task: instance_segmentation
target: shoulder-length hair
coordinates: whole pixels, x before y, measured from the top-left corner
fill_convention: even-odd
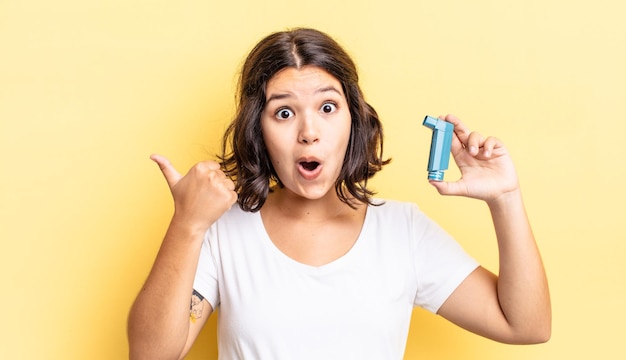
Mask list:
[[[260,121],[266,100],[266,85],[275,74],[287,67],[300,68],[304,66],[315,66],[323,69],[336,78],[341,84],[349,107],[351,118],[351,129],[349,141],[341,171],[335,183],[335,190],[342,201],[354,208],[354,201],[371,204],[374,192],[367,188],[367,181],[391,160],[383,160],[383,138],[382,125],[374,108],[365,101],[358,82],[358,76],[355,64],[343,48],[334,40],[327,35],[314,29],[299,28],[292,30],[274,33],[261,40],[251,51],[243,64],[238,85],[238,104],[235,117],[225,132],[222,145],[221,163],[224,170],[234,181],[240,207],[246,211],[258,211],[264,203],[272,185],[282,186],[272,165],[263,140]]]

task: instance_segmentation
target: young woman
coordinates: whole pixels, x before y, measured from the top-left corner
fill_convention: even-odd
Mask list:
[[[183,358],[212,312],[219,307],[219,356],[224,359],[402,359],[413,306],[424,307],[475,333],[505,343],[534,343],[548,341],[551,329],[551,311],[546,275],[525,211],[514,165],[501,141],[472,132],[453,114],[441,118],[455,125],[452,154],[463,175],[457,182],[431,182],[441,194],[464,196],[484,201],[490,209],[498,240],[500,267],[497,277],[476,263],[449,235],[428,218],[412,203],[375,199],[366,182],[384,166],[382,128],[375,110],[363,99],[353,61],[333,39],[314,29],[299,29],[272,34],[264,39],[250,52],[240,75],[238,113],[224,136],[224,151],[220,162],[207,161],[197,164],[183,177],[164,156],[153,156],[163,173],[174,197],[175,211],[149,277],[131,309],[128,332],[131,359]]]

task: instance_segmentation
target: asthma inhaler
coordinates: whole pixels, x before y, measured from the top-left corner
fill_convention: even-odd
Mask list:
[[[428,165],[428,180],[442,181],[444,177],[444,170],[448,169],[454,125],[443,120],[429,116],[426,116],[423,121],[423,125],[433,130]]]

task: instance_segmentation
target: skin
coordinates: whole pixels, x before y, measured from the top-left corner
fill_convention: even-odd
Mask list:
[[[489,207],[497,237],[500,267],[498,277],[480,266],[456,289],[439,310],[439,314],[462,327],[480,335],[505,343],[524,344],[546,342],[551,336],[551,306],[546,275],[523,202],[517,175],[512,161],[503,143],[495,137],[484,137],[476,132],[471,132],[455,115],[448,115],[441,118],[456,125],[452,146],[452,152],[455,161],[461,171],[461,179],[454,182],[431,182],[441,195],[463,196],[483,200]]]
[[[333,184],[339,173],[350,133],[350,114],[339,82],[322,69],[306,66],[300,69],[286,68],[269,81],[266,89],[267,101],[261,120],[264,140],[274,168],[284,186],[271,193],[260,212],[268,234],[279,249],[297,261],[316,266],[331,262],[349,251],[356,240],[363,223],[366,207],[362,204],[354,209],[339,200]],[[517,176],[510,156],[500,140],[471,131],[454,115],[440,117],[456,125],[451,152],[463,176],[456,182],[430,182],[440,194],[469,197],[484,201],[490,209],[498,241],[500,267],[498,277],[480,266],[470,274],[440,308],[439,314],[469,331],[501,342],[524,344],[548,341],[551,329],[551,307],[545,272],[524,207]],[[131,359],[183,358],[213,310],[207,301],[193,298],[190,310],[190,295],[204,233],[237,199],[233,184],[220,169],[218,163],[209,161],[196,164],[186,175],[181,175],[165,157],[153,154],[152,158],[159,166],[174,197],[175,211],[152,270],[130,311],[128,333]],[[312,160],[320,164],[313,170]]]
[[[183,177],[164,156],[154,155],[150,158],[159,165],[173,196],[175,211],[150,274],[132,306],[129,316],[128,333],[131,359],[170,359],[183,358],[213,310],[207,301],[203,300],[190,310],[190,296],[204,233],[218,218],[236,202],[237,195],[234,191],[234,184],[220,169],[220,165],[213,161],[202,162],[194,166]]]
[[[339,175],[347,147],[350,133],[351,119],[348,105],[340,83],[325,71],[318,68],[306,66],[300,69],[288,68],[276,74],[268,83],[266,92],[268,101],[261,120],[264,140],[274,168],[284,187],[275,189],[261,210],[264,225],[274,244],[287,255],[302,263],[317,266],[330,262],[345,254],[352,246],[358,237],[365,215],[365,205],[352,209],[339,200],[334,188],[335,182]],[[320,164],[312,171],[307,171],[301,160],[314,160]]]
[[[273,166],[285,189],[304,199],[315,200],[325,197],[337,197],[331,191],[340,172],[347,148],[350,131],[351,119],[348,105],[340,83],[326,72],[318,68],[306,66],[298,70],[294,68],[286,68],[275,75],[268,83],[266,91],[268,100],[262,115],[261,122],[263,137]],[[321,173],[313,179],[308,177],[300,162],[304,160],[314,160],[320,163],[317,170]]]

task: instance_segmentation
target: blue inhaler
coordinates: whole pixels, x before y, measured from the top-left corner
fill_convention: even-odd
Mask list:
[[[442,181],[444,177],[444,170],[448,169],[454,125],[443,120],[429,116],[426,116],[423,121],[423,125],[433,130],[428,165],[428,180]]]

